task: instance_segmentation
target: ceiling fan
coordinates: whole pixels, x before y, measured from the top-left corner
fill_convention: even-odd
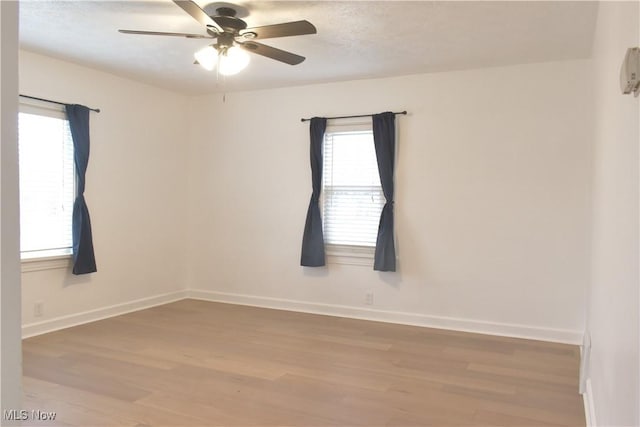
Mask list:
[[[216,9],[217,15],[210,16],[194,2],[190,0],[172,0],[181,8],[200,23],[206,27],[206,35],[198,34],[147,31],[127,30],[118,30],[122,33],[130,34],[172,36],[203,39],[215,39],[215,43],[209,45],[195,53],[196,63],[211,71],[217,64],[219,72],[226,75],[235,74],[243,69],[249,63],[249,56],[245,52],[250,52],[270,58],[291,65],[296,65],[304,61],[305,57],[254,41],[263,39],[311,34],[316,34],[316,28],[309,21],[303,20],[259,27],[247,28],[246,22],[236,17],[236,10],[230,7],[221,7]]]

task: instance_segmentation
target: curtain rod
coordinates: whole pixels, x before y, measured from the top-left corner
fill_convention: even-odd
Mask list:
[[[372,114],[365,114],[361,115],[344,116],[330,117],[326,117],[326,119],[344,119],[353,118],[370,117],[374,115]],[[392,114],[399,115],[406,115],[408,111],[403,111],[399,112],[395,112]],[[301,118],[301,122],[303,122],[311,120],[311,118]]]
[[[51,103],[61,105],[66,105],[68,104],[62,102],[36,97],[31,96],[27,95],[19,94],[20,97]],[[101,109],[97,109],[86,107],[90,110],[99,113]]]

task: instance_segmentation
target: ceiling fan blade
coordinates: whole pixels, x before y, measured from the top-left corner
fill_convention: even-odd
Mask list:
[[[208,35],[193,34],[185,33],[159,32],[149,31],[127,30],[124,30],[120,29],[119,32],[126,34],[149,35],[172,36],[181,37],[201,39],[209,39],[216,38]]]
[[[239,46],[248,51],[282,62],[292,65],[296,65],[304,61],[305,57],[298,55],[279,49],[256,42],[251,41],[242,43],[238,42]]]
[[[306,20],[300,20],[302,21],[297,21],[279,24],[248,28],[245,30],[241,31],[240,36],[249,33],[255,34],[254,39],[261,39],[292,36],[318,33],[315,26]]]
[[[200,23],[208,28],[211,28],[219,33],[223,33],[224,31],[205,11],[200,8],[197,4],[190,0],[173,0],[175,4],[176,4],[180,7],[186,12]]]

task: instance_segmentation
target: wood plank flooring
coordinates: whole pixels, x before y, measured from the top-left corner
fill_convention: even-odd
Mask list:
[[[23,425],[98,426],[447,426],[585,426],[584,409],[578,390],[579,349],[575,346],[315,315],[190,300],[182,301],[23,340],[25,410],[56,411],[56,419]]]

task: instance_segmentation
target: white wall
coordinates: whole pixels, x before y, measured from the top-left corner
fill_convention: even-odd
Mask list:
[[[639,404],[640,400],[639,317],[639,227],[639,134],[640,119],[639,98],[621,94],[619,87],[619,70],[627,47],[640,46],[639,2],[605,2],[600,4],[594,47],[596,118],[595,122],[592,286],[590,292],[588,323],[592,339],[591,366],[591,383],[597,424],[604,426],[640,426]]]
[[[584,325],[585,288],[589,278],[591,111],[589,61],[571,61],[400,77],[226,94],[194,98],[191,107],[189,288],[203,291],[191,293],[208,298],[420,323],[550,339],[579,342]],[[308,124],[299,122],[301,117],[343,115],[406,109],[411,114],[398,117],[399,145],[396,180],[396,208],[399,272],[382,274],[362,266],[331,265],[326,269],[306,269],[299,266],[301,236],[311,188],[308,155]],[[364,306],[365,291],[374,291],[374,306]]]
[[[21,364],[20,305],[19,234],[17,142],[17,125],[16,121],[18,72],[17,60],[18,52],[18,2],[0,2],[0,36],[2,48],[0,52],[0,136],[1,140],[0,157],[0,233],[1,237],[0,252],[0,411],[21,409],[22,396],[21,387],[22,368]],[[17,424],[8,421],[0,417],[0,425]]]
[[[101,109],[101,113],[91,113],[91,150],[85,194],[91,217],[98,273],[75,277],[63,269],[23,273],[23,324],[30,324],[151,297],[184,289],[185,257],[183,249],[186,237],[185,219],[187,158],[186,119],[186,97],[88,68],[24,51],[20,51],[20,92],[28,95],[81,104]],[[33,305],[37,301],[44,301],[44,316],[35,318]]]

